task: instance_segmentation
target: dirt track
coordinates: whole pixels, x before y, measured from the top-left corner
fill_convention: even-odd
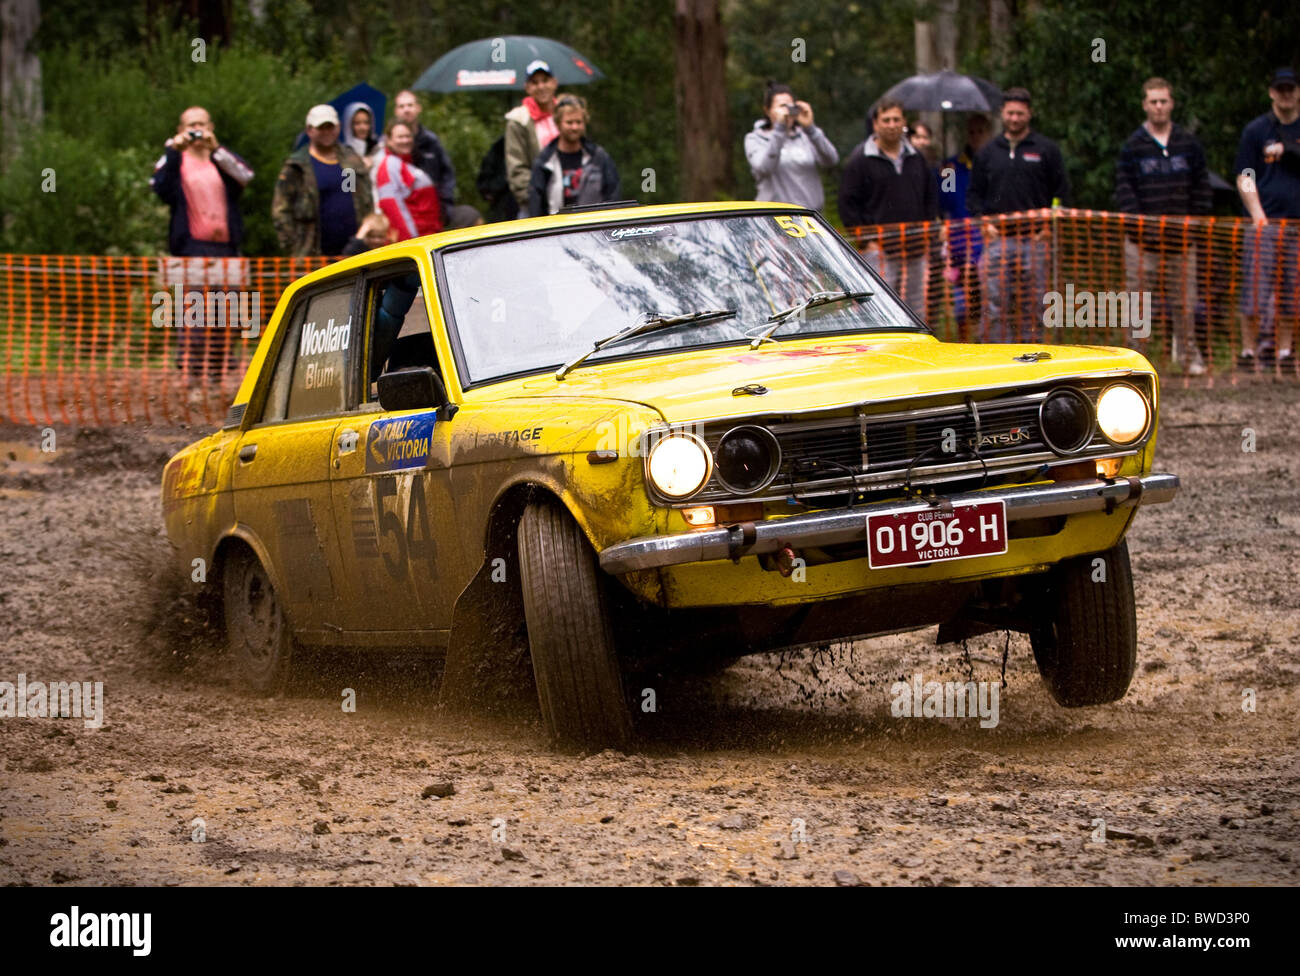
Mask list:
[[[158,507],[160,464],[192,432],[59,430],[55,453],[41,454],[39,429],[0,430],[0,681],[103,681],[105,724],[92,730],[76,719],[0,718],[0,884],[655,884],[1295,884],[1300,878],[1300,618],[1296,615],[1300,517],[1300,389],[1267,383],[1212,391],[1166,390],[1157,468],[1183,476],[1179,500],[1143,511],[1130,536],[1138,595],[1139,675],[1120,704],[1066,712],[1047,698],[1025,639],[1013,636],[997,728],[981,729],[977,720],[892,718],[888,687],[901,676],[956,681],[966,670],[955,647],[933,647],[934,629],[811,654],[750,658],[719,676],[656,689],[659,711],[641,717],[639,755],[560,756],[546,749],[537,720],[468,721],[438,712],[434,670],[425,662],[354,656],[317,659],[317,675],[289,698],[252,700],[230,682],[225,656],[197,638],[193,607],[167,573]],[[1004,643],[1001,634],[970,643],[977,679],[996,679]],[[342,688],[357,690],[357,712],[342,712]],[[1256,453],[1242,452],[1242,427],[1256,431]],[[1254,689],[1257,711],[1242,711],[1243,689]]]

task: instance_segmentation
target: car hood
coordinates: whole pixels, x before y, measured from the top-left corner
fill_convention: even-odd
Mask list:
[[[671,424],[717,418],[826,409],[872,401],[1037,382],[1077,375],[1130,371],[1155,372],[1148,361],[1134,350],[1097,346],[946,343],[927,335],[884,335],[786,341],[752,350],[745,346],[683,353],[612,363],[585,364],[558,383],[551,374],[522,381],[513,395],[613,399],[638,402],[655,409]],[[1014,358],[1032,352],[1049,353],[1050,359],[1026,362]],[[766,392],[757,395],[735,392],[745,388],[765,387]]]

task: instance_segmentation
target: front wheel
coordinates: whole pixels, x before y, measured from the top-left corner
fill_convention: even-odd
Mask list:
[[[1040,597],[1043,601],[1038,623],[1030,632],[1032,648],[1042,677],[1056,703],[1069,708],[1102,704],[1122,699],[1130,684],[1136,667],[1136,619],[1131,568],[1126,541],[1122,542],[1103,553],[1078,557],[1060,563],[1048,574]]]
[[[631,738],[631,723],[595,553],[570,515],[555,502],[531,504],[522,514],[518,534],[522,594],[531,655],[543,720],[552,739],[561,744],[591,749],[626,748]]]
[[[262,695],[272,695],[284,690],[288,680],[293,647],[291,631],[277,593],[259,559],[252,552],[241,548],[230,557],[223,570],[223,592],[227,642],[240,680],[249,690]]]

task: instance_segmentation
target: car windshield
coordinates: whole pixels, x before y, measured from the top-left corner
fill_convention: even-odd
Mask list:
[[[590,352],[576,373],[601,361],[724,343],[750,342],[771,329],[771,317],[821,292],[874,293],[866,299],[825,303],[788,316],[772,334],[774,343],[807,336],[868,331],[919,331],[923,329],[833,230],[812,215],[764,213],[605,226],[476,245],[444,253],[444,280],[471,385],[511,375],[552,369]],[[650,316],[685,316],[705,310],[734,310],[736,314],[655,329],[592,353],[593,345]]]

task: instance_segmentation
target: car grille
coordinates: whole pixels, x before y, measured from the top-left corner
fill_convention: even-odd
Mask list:
[[[863,409],[854,417],[764,422],[776,437],[782,452],[781,470],[772,484],[749,498],[758,501],[836,494],[855,488],[867,492],[980,478],[1033,472],[1045,464],[1101,456],[1114,457],[1136,453],[1140,446],[1122,450],[1112,446],[1095,427],[1092,441],[1082,450],[1065,458],[1051,450],[1043,441],[1039,425],[1039,406],[1055,386],[1037,391],[937,406],[922,406],[902,411],[871,414]],[[712,480],[689,504],[733,499],[737,496]],[[740,422],[705,426],[704,439],[715,452],[722,435]],[[1077,386],[1094,401],[1105,384]],[[1150,390],[1134,377],[1133,381],[1149,396]]]

